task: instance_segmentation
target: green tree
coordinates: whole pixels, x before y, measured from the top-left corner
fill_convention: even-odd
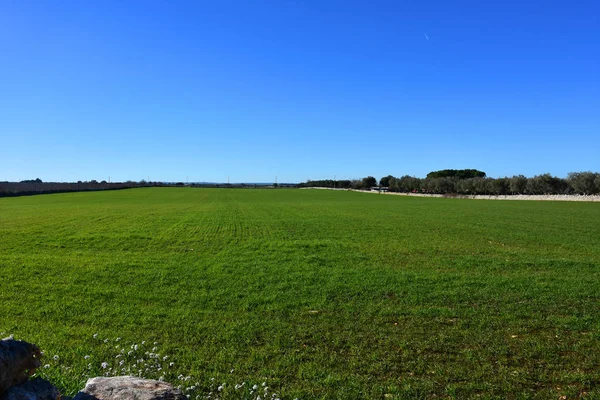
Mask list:
[[[369,176],[362,179],[362,187],[365,189],[369,189],[369,188],[377,186],[377,180],[373,176]]]
[[[389,187],[390,185],[390,180],[395,177],[391,176],[393,175],[387,175],[389,176],[382,177],[379,182],[379,185],[383,187]]]

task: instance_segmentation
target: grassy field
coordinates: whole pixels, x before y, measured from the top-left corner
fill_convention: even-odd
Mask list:
[[[120,359],[128,373],[136,373],[137,351],[147,366],[141,374],[179,382],[195,396],[233,398],[253,398],[264,388],[250,389],[266,381],[269,392],[291,399],[421,399],[446,398],[519,399],[600,398],[600,204],[522,201],[518,202],[416,198],[318,190],[242,190],[174,188],[151,188],[108,192],[76,193],[0,199],[0,331],[41,345],[49,366],[40,372],[72,394],[88,376],[116,370]]]

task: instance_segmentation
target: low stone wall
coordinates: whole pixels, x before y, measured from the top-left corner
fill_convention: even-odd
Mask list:
[[[61,396],[60,392],[52,383],[40,378],[29,379],[41,365],[42,354],[39,348],[32,344],[11,338],[0,339],[0,400],[182,400],[187,398],[169,383],[153,380],[143,379],[131,376],[105,377],[90,378],[83,389],[73,398]]]

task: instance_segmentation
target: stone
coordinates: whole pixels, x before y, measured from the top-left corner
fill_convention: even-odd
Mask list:
[[[12,387],[26,382],[29,378],[41,364],[41,353],[38,347],[25,341],[15,340],[12,337],[0,340],[0,395]]]
[[[0,395],[0,400],[61,400],[60,391],[55,387],[49,382],[41,378],[36,378],[20,385],[14,386],[9,389],[2,395]]]
[[[183,400],[187,398],[170,384],[162,381],[144,379],[131,376],[120,376],[118,377],[98,377],[89,379],[86,384],[85,388],[74,397],[73,400]]]

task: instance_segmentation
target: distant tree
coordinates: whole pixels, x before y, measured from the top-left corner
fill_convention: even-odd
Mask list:
[[[393,191],[404,192],[415,192],[420,191],[421,187],[421,179],[409,175],[405,175],[400,178],[396,178],[389,186],[393,186]]]
[[[491,178],[487,178],[488,180],[488,185],[490,190],[490,194],[497,195],[505,195],[509,193],[509,178],[499,178],[495,179]]]
[[[427,174],[427,178],[452,178],[463,179],[474,178],[478,177],[482,178],[486,177],[486,173],[475,169],[461,169],[463,170],[445,169],[447,170],[433,171]]]
[[[369,176],[362,179],[362,188],[367,189],[377,186],[377,182],[376,178],[372,177],[373,176]]]
[[[43,183],[43,181],[39,178],[34,179],[36,180],[31,179],[27,180],[23,180],[19,183]]]
[[[596,173],[588,172],[573,172],[568,174],[567,181],[571,186],[576,193],[585,195],[596,194],[600,192],[600,187],[597,186],[596,181],[600,178],[600,174]]]
[[[445,194],[450,193],[456,193],[456,189],[455,186],[456,180],[448,177],[441,177],[439,178],[428,178],[424,180],[422,186],[425,191],[431,193]]]
[[[363,180],[354,179],[350,181],[350,187],[353,189],[363,189]]]
[[[95,180],[92,180],[91,179],[90,184],[97,184],[99,183]]]
[[[389,176],[382,177],[379,182],[379,185],[383,187],[389,187],[390,181],[393,177],[394,178],[392,175],[387,175]]]
[[[508,189],[511,194],[525,194],[527,190],[527,186],[528,180],[524,175],[517,175],[519,176],[514,176],[510,178],[509,179],[509,184],[508,182],[509,187]]]
[[[528,179],[527,184],[527,192],[530,194],[535,194],[539,195],[548,194],[567,194],[570,192],[571,188],[567,181],[553,176],[548,173],[544,174],[538,175]]]

